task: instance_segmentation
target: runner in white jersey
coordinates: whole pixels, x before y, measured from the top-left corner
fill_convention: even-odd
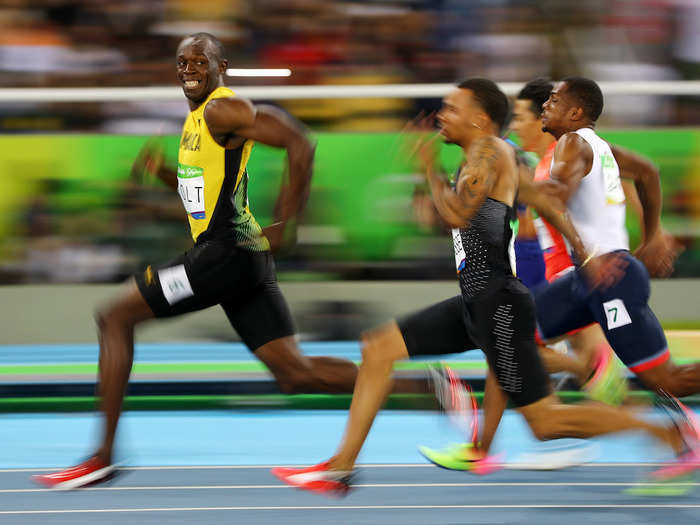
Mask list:
[[[572,131],[587,143],[592,153],[590,171],[583,176],[578,187],[571,195],[567,203],[570,216],[581,236],[584,243],[591,253],[603,254],[619,250],[629,250],[629,242],[625,224],[625,196],[621,182],[618,165],[607,142],[597,136],[593,128],[585,127]],[[552,161],[552,171],[556,167],[556,149]]]
[[[561,82],[553,91],[543,107],[542,121],[544,129],[558,139],[552,160],[551,177],[587,250],[598,258],[622,257],[627,263],[624,277],[606,290],[590,290],[577,270],[535,291],[538,327],[544,340],[553,338],[595,321],[601,325],[610,344],[622,361],[649,388],[679,396],[686,396],[700,391],[700,364],[678,366],[672,362],[663,329],[648,305],[650,288],[648,271],[639,259],[628,252],[628,238],[624,223],[625,205],[618,166],[609,145],[596,134],[593,128],[603,108],[603,96],[596,83],[585,78],[571,77]],[[645,241],[637,252],[645,262],[656,259],[650,266],[671,265],[676,253],[660,225],[661,198],[658,177],[654,178],[648,175],[635,181],[642,204],[645,235]]]

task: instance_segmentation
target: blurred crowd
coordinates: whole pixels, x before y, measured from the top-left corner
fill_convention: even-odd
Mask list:
[[[227,77],[227,85],[333,85],[453,82],[466,76],[485,76],[498,81],[523,82],[540,75],[555,79],[576,73],[602,81],[692,80],[700,78],[700,0],[347,0],[0,0],[0,88],[71,87],[176,86],[174,51],[182,36],[204,30],[223,41],[232,68],[290,68],[290,77]],[[0,199],[0,282],[117,282],[147,263],[165,260],[190,245],[183,212],[176,197],[162,187],[129,178],[130,164],[144,136],[158,134],[177,140],[187,108],[184,98],[180,101],[101,103],[19,103],[0,99],[0,132],[6,154],[0,170],[5,199]],[[341,278],[453,278],[449,238],[425,221],[424,201],[413,173],[386,164],[381,146],[372,154],[364,146],[356,170],[383,164],[362,182],[342,158],[339,164],[317,161],[314,191],[296,252],[279,258],[282,272]],[[318,132],[397,131],[420,110],[438,108],[439,100],[388,98],[275,101]],[[700,276],[700,204],[698,145],[691,129],[684,140],[658,148],[663,166],[665,209],[686,246],[677,275]],[[693,127],[700,122],[700,96],[607,96],[601,128]],[[27,134],[64,134],[82,131],[90,136],[39,151]],[[257,167],[252,186],[280,172],[281,163],[264,161]],[[253,198],[258,217],[272,206],[277,185]],[[94,153],[90,135],[117,135],[104,151]],[[354,202],[345,188],[332,178],[353,177]]]
[[[239,67],[279,67],[292,69],[290,78],[229,78],[229,85],[292,84],[355,84],[452,82],[464,76],[486,76],[498,81],[525,81],[538,75],[557,79],[569,74],[582,74],[600,80],[668,80],[697,78],[700,71],[700,3],[695,0],[475,0],[94,0],[4,0],[0,2],[0,87],[49,86],[137,86],[174,84],[174,51],[181,36],[198,31],[210,31],[223,41],[232,65]],[[182,104],[63,104],[49,105],[3,105],[0,129],[6,132],[76,130],[138,133],[158,129],[153,120],[160,119],[168,130],[182,114]],[[319,129],[396,129],[419,105],[399,99],[305,101],[287,104],[289,110]],[[621,97],[608,106],[605,117],[608,124],[686,124],[698,122],[698,105],[667,97]]]

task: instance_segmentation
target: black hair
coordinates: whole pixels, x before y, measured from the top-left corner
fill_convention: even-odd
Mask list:
[[[603,94],[597,83],[592,80],[586,78],[573,76],[562,79],[567,86],[566,93],[574,98],[582,105],[585,115],[594,122],[598,119],[603,110],[604,102]]]
[[[225,50],[223,45],[219,39],[213,35],[209,33],[205,32],[196,32],[198,33],[191,34],[185,37],[185,39],[190,38],[194,40],[208,40],[216,49],[218,56],[219,61],[225,58]]]
[[[507,119],[509,106],[507,98],[494,81],[483,78],[470,78],[459,83],[457,87],[461,89],[468,89],[472,91],[477,102],[490,118],[498,127],[498,132],[500,133]]]
[[[547,101],[554,86],[552,82],[548,79],[543,77],[539,77],[530,81],[521,89],[516,98],[520,100],[528,100],[532,103],[530,109],[534,115],[538,118],[541,116],[543,110],[542,106]]]

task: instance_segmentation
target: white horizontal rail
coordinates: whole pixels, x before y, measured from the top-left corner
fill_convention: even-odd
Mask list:
[[[244,86],[231,88],[240,96],[255,100],[316,99],[348,98],[439,98],[446,94],[454,85],[447,83],[435,84],[338,85],[282,86]],[[183,99],[182,88],[175,86],[151,86],[153,87],[89,88],[0,88],[0,103],[39,102],[51,103],[62,102],[131,102],[156,100],[161,101],[178,101]],[[618,82],[600,82],[600,86],[605,95],[700,95],[700,81],[659,81],[639,82],[622,81]],[[519,82],[505,82],[498,84],[507,95],[515,95],[524,84]]]

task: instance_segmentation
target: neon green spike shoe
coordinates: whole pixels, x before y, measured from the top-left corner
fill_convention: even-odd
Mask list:
[[[695,487],[694,476],[690,475],[682,478],[677,478],[667,481],[647,482],[637,484],[623,491],[625,494],[639,496],[665,497],[674,496],[683,496],[689,493]]]
[[[468,471],[476,474],[483,475],[489,474],[502,468],[501,463],[503,458],[503,454],[485,457],[478,452],[471,443],[463,443],[461,444],[451,444],[441,450],[437,450],[422,446],[418,447],[420,452],[424,457],[437,466],[449,470]]]
[[[583,387],[590,399],[606,403],[607,404],[617,406],[621,405],[628,393],[628,388],[627,381],[624,375],[624,368],[615,357],[611,349],[607,346],[600,346],[597,353],[593,376],[586,383]]]

